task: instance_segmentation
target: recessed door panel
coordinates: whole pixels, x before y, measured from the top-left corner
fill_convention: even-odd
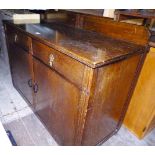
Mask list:
[[[38,60],[34,58],[33,63],[34,61],[34,70],[35,82],[37,86],[35,96],[35,110],[36,112],[52,134],[52,135],[60,145],[74,145],[74,138],[76,122],[77,118],[78,104],[80,96],[80,90],[75,86],[71,83],[62,77],[55,71],[51,69]]]
[[[11,44],[10,49],[9,47],[10,62],[12,77],[13,82],[15,87],[19,90],[28,101],[32,104],[33,102],[32,87],[33,83],[32,78],[32,58],[30,54],[21,48],[14,44]]]

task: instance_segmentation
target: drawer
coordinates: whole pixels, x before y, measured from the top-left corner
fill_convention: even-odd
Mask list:
[[[28,36],[21,32],[17,30],[15,30],[14,33],[14,42],[19,46],[25,50],[28,51],[30,50],[31,43],[30,42],[30,38]]]
[[[15,34],[16,34],[13,27],[7,24],[4,24],[5,37],[6,36],[7,37],[7,41],[9,44],[7,45],[13,44],[15,39],[13,38],[15,38]]]
[[[80,88],[81,88],[83,75],[84,71],[85,65],[70,57],[44,44],[34,40],[32,40],[33,55],[37,58],[39,59],[54,70],[61,74],[61,76],[62,76],[71,82],[76,85]]]

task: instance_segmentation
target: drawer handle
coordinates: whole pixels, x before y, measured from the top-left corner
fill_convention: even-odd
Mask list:
[[[15,34],[15,38],[14,41],[17,42],[17,34]]]
[[[7,29],[5,24],[4,27],[5,32]],[[1,28],[3,29],[3,25]]]
[[[32,87],[32,79],[29,79],[28,82],[28,86],[31,87]]]
[[[52,68],[53,65],[54,57],[51,53],[49,56],[49,64]]]
[[[38,91],[38,84],[36,82],[33,86],[34,93],[37,93]]]

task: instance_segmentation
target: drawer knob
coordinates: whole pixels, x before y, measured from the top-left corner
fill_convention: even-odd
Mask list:
[[[31,87],[33,86],[32,81],[32,79],[29,79],[28,82],[28,86]]]
[[[52,68],[53,65],[54,57],[51,53],[49,56],[49,64]]]
[[[38,84],[36,82],[33,86],[33,90],[35,94],[36,93],[38,92]]]

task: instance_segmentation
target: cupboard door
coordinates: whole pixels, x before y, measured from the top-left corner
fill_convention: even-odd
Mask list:
[[[14,85],[27,100],[32,104],[33,100],[32,91],[32,75],[31,77],[32,69],[32,56],[27,52],[21,48],[14,44],[10,44],[9,50],[10,62],[11,71],[13,83]]]
[[[37,87],[35,95],[35,110],[37,114],[38,114],[40,118],[45,124],[57,142],[61,145],[74,145],[74,138],[77,115],[79,98],[80,96],[80,90],[74,85],[67,80],[55,71],[51,69],[42,63],[38,60],[34,58],[33,63],[34,61],[34,76]]]

